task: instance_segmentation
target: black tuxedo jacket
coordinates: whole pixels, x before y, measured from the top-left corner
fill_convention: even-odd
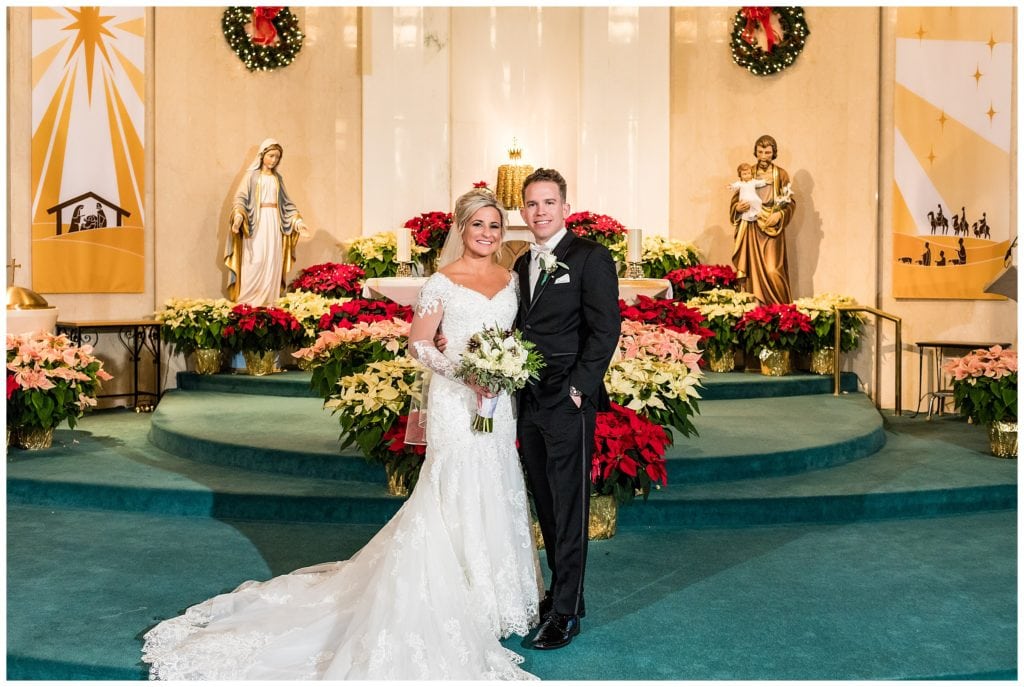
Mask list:
[[[620,337],[620,317],[618,303],[618,280],[613,259],[606,247],[594,241],[575,236],[570,230],[553,250],[556,260],[569,267],[559,267],[545,279],[538,279],[537,294],[531,293],[529,271],[532,252],[525,252],[514,265],[520,281],[520,303],[517,324],[525,339],[535,343],[545,362],[539,380],[528,385],[521,393],[532,394],[543,407],[550,407],[569,396],[569,386],[574,386],[600,409],[608,408],[608,397],[602,380]]]

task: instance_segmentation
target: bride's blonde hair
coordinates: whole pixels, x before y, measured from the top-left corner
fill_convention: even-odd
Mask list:
[[[438,269],[457,260],[462,256],[465,247],[461,237],[470,219],[482,208],[491,207],[497,210],[500,219],[501,231],[501,241],[503,245],[507,229],[507,217],[504,209],[493,193],[485,188],[474,188],[457,199],[453,213],[453,225],[438,257]],[[495,259],[500,258],[502,246],[494,254]]]

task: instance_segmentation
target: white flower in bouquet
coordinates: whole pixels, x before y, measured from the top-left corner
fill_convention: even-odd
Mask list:
[[[456,377],[484,388],[496,395],[492,398],[478,398],[478,407],[472,426],[475,431],[490,432],[493,428],[493,416],[497,403],[497,394],[511,393],[524,387],[530,379],[537,379],[539,370],[545,365],[533,343],[524,340],[518,332],[491,327],[472,335],[455,371]]]

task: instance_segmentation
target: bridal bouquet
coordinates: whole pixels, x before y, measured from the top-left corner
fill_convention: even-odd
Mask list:
[[[511,393],[524,387],[530,379],[537,379],[539,371],[544,365],[541,355],[536,351],[533,343],[524,340],[519,333],[513,330],[502,330],[495,326],[483,330],[472,335],[455,371],[458,378],[485,388],[495,394],[503,392]],[[472,426],[473,430],[481,432],[491,432],[493,428],[493,417],[497,404],[497,396],[490,398],[478,397],[477,409]]]

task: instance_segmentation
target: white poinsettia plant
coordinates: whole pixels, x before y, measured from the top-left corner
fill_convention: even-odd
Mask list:
[[[857,301],[849,296],[832,293],[825,293],[816,296],[797,299],[794,304],[798,310],[810,318],[813,331],[811,336],[813,349],[822,349],[834,346],[835,307],[856,305]],[[857,348],[865,320],[862,314],[855,312],[841,312],[840,321],[840,351],[849,352]]]

